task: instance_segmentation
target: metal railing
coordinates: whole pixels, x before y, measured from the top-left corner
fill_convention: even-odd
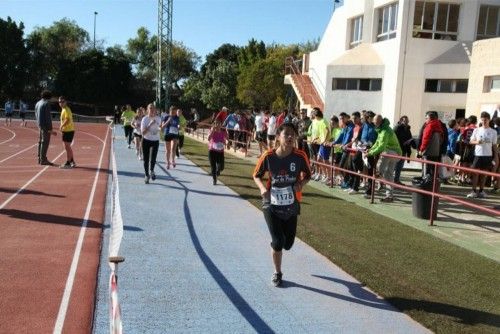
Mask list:
[[[227,139],[231,142],[230,146],[235,153],[238,149],[238,143],[244,150],[243,152],[245,157],[247,157],[250,146],[254,133],[253,131],[243,130],[238,130],[230,129],[223,127],[220,128],[227,131],[234,131],[235,136],[237,134],[246,133],[246,140],[242,141],[235,139]],[[198,122],[196,130],[193,131],[192,135],[198,138],[202,137],[203,142],[208,137],[212,124],[204,122]],[[189,131],[185,133],[190,133]]]
[[[392,154],[382,153],[379,157],[386,157],[400,160],[402,159],[417,162],[428,165],[432,165],[433,170],[432,191],[429,191],[396,183],[380,178],[376,177],[376,163],[373,167],[373,175],[369,175],[336,166],[333,163],[333,158],[330,164],[322,163],[311,160],[312,165],[324,166],[330,169],[330,175],[332,182],[331,187],[333,187],[333,181],[337,171],[338,171],[358,176],[362,178],[371,179],[370,200],[372,204],[374,203],[375,185],[378,182],[392,187],[398,189],[424,194],[432,197],[431,202],[429,225],[433,227],[434,217],[434,210],[437,210],[436,206],[437,204],[436,198],[455,203],[489,214],[495,217],[500,216],[500,210],[476,204],[472,202],[461,199],[455,196],[446,195],[439,192],[438,167],[449,168],[466,172],[472,174],[490,176],[494,178],[500,177],[500,173],[496,173],[470,168],[446,164],[441,162],[437,162],[416,158],[406,157]],[[352,152],[357,152],[357,150],[349,149]]]

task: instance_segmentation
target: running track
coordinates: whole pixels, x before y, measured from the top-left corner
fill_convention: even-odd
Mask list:
[[[76,132],[73,148],[77,168],[68,170],[60,169],[56,166],[41,166],[37,164],[37,149],[38,131],[32,122],[25,128],[20,128],[15,121],[12,127],[0,126],[0,326],[0,333],[90,333],[93,314],[97,272],[98,268],[108,171],[111,132],[106,125],[76,124]],[[59,134],[52,138],[47,157],[58,165],[65,161],[66,157]]]

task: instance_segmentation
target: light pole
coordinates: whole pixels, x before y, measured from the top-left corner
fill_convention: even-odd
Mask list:
[[[95,11],[94,14],[94,34],[93,38],[94,50],[96,47],[96,17],[98,13],[98,12]]]

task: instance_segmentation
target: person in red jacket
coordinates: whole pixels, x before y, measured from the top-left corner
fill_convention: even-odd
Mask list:
[[[228,115],[228,108],[226,107],[222,107],[221,111],[217,114],[213,121],[218,121],[222,124],[225,120]]]
[[[426,115],[426,120],[421,131],[420,142],[418,156],[424,157],[422,159],[438,162],[441,160],[441,146],[443,142],[444,134],[443,129],[441,122],[438,118],[437,112],[433,111],[429,111]],[[434,166],[425,164],[423,172],[424,177],[427,174],[433,175],[434,170]]]

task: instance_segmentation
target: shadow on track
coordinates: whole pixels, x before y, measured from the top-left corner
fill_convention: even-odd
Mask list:
[[[178,181],[174,180],[183,189],[185,194],[183,208],[187,226],[195,249],[202,262],[215,281],[240,313],[253,328],[259,333],[273,333],[274,331],[267,324],[251,307],[232,285],[217,267],[204,250],[196,233],[190,211],[188,200],[188,195],[191,190]],[[168,171],[163,166],[159,166],[167,176],[172,177]]]

